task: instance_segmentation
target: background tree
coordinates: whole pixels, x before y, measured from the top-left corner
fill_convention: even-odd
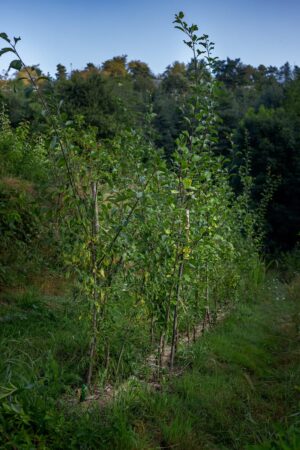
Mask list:
[[[116,56],[111,59],[105,61],[102,65],[102,73],[107,76],[125,78],[128,74],[126,66],[127,56],[125,55],[121,55],[123,56]]]
[[[56,69],[56,73],[55,75],[57,80],[59,81],[63,81],[67,79],[67,71],[65,66],[61,64],[57,64]]]

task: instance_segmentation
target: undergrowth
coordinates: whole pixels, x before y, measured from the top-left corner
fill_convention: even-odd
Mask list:
[[[296,398],[299,391],[299,355],[297,351],[299,319],[297,304],[299,300],[299,278],[287,287],[269,278],[264,288],[256,291],[255,296],[237,305],[232,313],[194,345],[180,349],[174,375],[162,381],[159,392],[154,392],[152,387],[137,376],[129,378],[116,397],[104,407],[100,401],[80,402],[76,392],[86,367],[85,354],[86,343],[83,320],[81,329],[74,318],[78,311],[68,298],[40,296],[34,289],[23,293],[2,295],[1,334],[1,417],[0,422],[1,448],[26,448],[54,449],[65,448],[100,449],[166,448],[195,449],[276,449],[297,450],[300,445],[298,404]]]

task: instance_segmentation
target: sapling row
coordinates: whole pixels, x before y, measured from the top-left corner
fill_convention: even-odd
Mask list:
[[[138,328],[141,336],[140,344],[149,355],[155,353],[158,376],[166,369],[164,362],[167,357],[169,370],[174,370],[181,335],[187,334],[189,342],[196,338],[201,326],[203,331],[222,305],[235,299],[242,266],[241,262],[246,253],[244,242],[247,238],[247,250],[256,251],[254,245],[250,244],[253,227],[244,201],[236,201],[229,183],[229,176],[223,159],[215,154],[219,120],[216,114],[217,84],[213,76],[216,58],[212,57],[213,45],[207,35],[197,36],[197,25],[188,26],[181,11],[175,18],[175,27],[185,34],[185,44],[191,49],[193,57],[193,74],[190,79],[189,94],[184,107],[184,119],[186,128],[177,139],[171,165],[167,163],[162,153],[143,132],[135,130],[120,131],[111,139],[99,141],[96,129],[86,126],[80,117],[71,123],[60,113],[58,108],[52,108],[44,89],[28,70],[16,48],[19,38],[12,42],[4,32],[0,34],[9,47],[4,47],[0,54],[11,52],[16,56],[9,68],[25,70],[44,109],[44,119],[47,125],[46,136],[48,154],[53,174],[53,197],[60,200],[59,217],[54,217],[49,226],[55,226],[66,269],[79,288],[80,296],[90,306],[85,312],[89,325],[89,347],[87,351],[86,384],[90,387],[96,379],[97,373],[102,367],[109,378],[123,378],[122,369],[131,336]],[[115,345],[116,320],[125,322],[117,349]],[[242,219],[250,224],[246,238],[241,235]]]

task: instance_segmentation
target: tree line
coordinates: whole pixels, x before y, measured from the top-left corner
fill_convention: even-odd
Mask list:
[[[277,186],[272,194],[273,198],[266,210],[267,222],[265,250],[272,253],[293,248],[297,243],[300,223],[299,196],[299,156],[300,140],[299,133],[300,107],[300,70],[298,66],[292,67],[287,63],[280,68],[261,65],[257,67],[242,63],[240,59],[228,59],[216,62],[213,73],[208,71],[202,58],[198,62],[199,76],[204,80],[213,77],[218,84],[217,111],[222,121],[218,130],[219,136],[218,153],[230,159],[232,163],[233,185],[238,193],[239,186],[237,170],[246,151],[251,159],[251,174],[254,179],[252,196],[253,204],[257,206],[271,177],[277,180]],[[82,115],[86,124],[97,127],[97,137],[104,139],[114,137],[120,130],[135,126],[152,138],[157,148],[162,148],[167,161],[171,163],[175,147],[175,141],[185,128],[184,111],[191,95],[194,64],[193,59],[187,64],[176,61],[167,67],[163,74],[155,77],[147,63],[138,60],[128,61],[124,54],[108,60],[99,66],[89,62],[83,70],[72,70],[69,74],[63,64],[58,64],[55,78],[46,81],[39,66],[22,68],[12,79],[1,78],[0,100],[7,110],[11,122],[14,127],[25,121],[30,122],[35,130],[43,129],[42,106],[38,103],[36,93],[31,85],[28,73],[38,80],[41,89],[50,102],[60,103],[60,113],[71,119]],[[150,115],[152,119],[150,126],[144,117]]]

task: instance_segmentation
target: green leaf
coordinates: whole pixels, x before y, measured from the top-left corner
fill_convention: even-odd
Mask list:
[[[4,49],[3,47],[0,51],[0,56],[1,56],[6,53],[8,52],[12,52],[15,53],[13,49],[11,48],[10,48],[5,47]]]
[[[14,37],[14,42],[16,46],[17,42],[21,40],[21,38],[19,37]]]
[[[0,34],[0,38],[1,38],[10,43],[10,39],[9,39],[7,34],[3,32],[1,33]]]
[[[187,274],[184,274],[183,277],[185,281],[190,282],[191,281],[191,277]]]
[[[184,178],[183,181],[184,188],[186,189],[190,188],[192,184],[192,180],[188,178]]]
[[[192,161],[194,162],[198,162],[201,158],[199,155],[195,154],[192,156]]]
[[[22,63],[19,59],[15,59],[17,60],[14,60],[10,63],[9,68],[8,70],[13,69],[20,71],[22,67]]]
[[[206,179],[206,180],[210,180],[211,178],[211,172],[207,170],[204,171],[204,175]]]
[[[194,24],[190,27],[190,31],[193,32],[198,31],[198,26],[195,24]]]

